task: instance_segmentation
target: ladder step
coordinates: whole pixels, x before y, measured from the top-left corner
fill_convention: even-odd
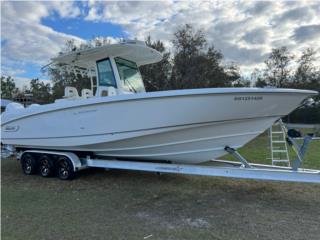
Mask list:
[[[275,131],[277,132],[272,132],[272,134],[283,134],[283,132],[281,131]]]
[[[271,162],[289,162],[289,160],[274,160]]]
[[[286,141],[281,140],[283,141],[277,140],[276,141],[272,141],[272,143],[286,143]]]
[[[285,152],[286,153],[288,151],[284,150],[272,150],[272,152]]]

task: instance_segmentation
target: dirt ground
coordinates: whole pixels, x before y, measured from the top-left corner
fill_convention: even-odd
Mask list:
[[[7,159],[1,161],[2,169],[1,195],[2,239],[162,239],[300,239],[319,239],[320,233],[320,186],[315,184],[303,184],[253,181],[207,177],[188,176],[168,174],[160,175],[149,173],[114,170],[89,169],[80,173],[78,178],[72,181],[62,181],[55,178],[46,179],[39,176],[26,176],[22,174],[19,163],[13,159]]]

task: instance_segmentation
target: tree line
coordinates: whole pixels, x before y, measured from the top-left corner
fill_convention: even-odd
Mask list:
[[[251,86],[262,87],[276,87],[320,90],[320,68],[315,66],[316,54],[315,50],[309,48],[303,51],[300,56],[294,56],[285,46],[273,49],[270,54],[264,62],[264,67],[255,69],[250,75],[241,76],[239,67],[234,63],[226,63],[222,52],[215,48],[213,44],[209,43],[203,30],[199,29],[194,29],[191,25],[187,24],[178,29],[173,35],[171,52],[168,50],[163,42],[159,40],[152,40],[150,36],[146,38],[146,44],[162,53],[163,57],[162,62],[139,67],[147,90],[148,91],[155,91],[179,89],[205,88],[214,87],[247,87]],[[12,99],[14,95],[26,93],[32,93],[34,101],[38,103],[49,103],[63,96],[65,86],[75,86],[79,91],[83,88],[90,88],[90,78],[71,71],[62,71],[54,66],[50,66],[45,70],[51,79],[52,85],[43,83],[37,79],[31,80],[30,88],[22,91],[17,89],[11,77],[1,77],[1,86],[2,98]],[[105,38],[95,38],[87,43],[77,46],[73,40],[67,41],[65,48],[60,54],[103,45],[111,43]],[[316,108],[319,109],[320,95],[315,97]]]
[[[15,99],[19,98],[23,98],[25,94],[32,94],[35,103],[44,104],[53,102],[54,100],[51,87],[49,83],[46,84],[37,78],[30,81],[30,87],[24,86],[23,89],[19,89],[16,85],[14,79],[10,76],[4,77],[6,76],[1,76],[1,99],[15,100]]]
[[[265,67],[261,69],[255,69],[251,75],[251,78],[257,87],[265,87],[269,86],[273,87],[290,88],[315,90],[320,92],[320,68],[315,66],[316,56],[316,52],[311,47],[303,51],[300,56],[295,56],[289,51],[287,47],[282,47],[280,48],[273,49],[271,53],[264,63]],[[310,104],[302,106],[291,113],[283,119],[285,122],[319,124],[320,122],[320,94],[319,94],[313,98],[314,102]]]
[[[289,51],[287,47],[282,47],[280,48],[272,49],[272,51],[268,58],[264,63],[266,68],[260,69],[255,69],[251,75],[251,79],[255,82],[255,86],[260,87],[264,87],[268,86],[286,88],[309,89],[320,91],[320,68],[315,66],[314,63],[316,60],[316,52],[311,47],[305,50],[301,53],[300,57],[295,56]],[[320,96],[317,96],[318,101]]]

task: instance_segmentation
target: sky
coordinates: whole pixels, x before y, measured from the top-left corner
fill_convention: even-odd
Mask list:
[[[113,40],[124,38],[143,40],[150,34],[153,39],[163,41],[168,48],[172,47],[171,41],[174,33],[180,26],[187,23],[192,25],[197,29],[203,29],[211,46],[212,44],[224,54],[226,64],[232,62],[238,64],[242,74],[247,74],[257,67],[263,67],[263,63],[273,48],[287,46],[292,53],[298,57],[305,48],[313,47],[318,53],[316,64],[320,65],[320,1],[198,1],[193,1],[26,1],[1,1],[1,75],[14,77],[18,86],[28,85],[29,80],[35,77],[48,82],[48,76],[44,76],[40,71],[41,67],[49,63],[51,58],[59,53],[68,39],[73,39],[79,44],[99,36],[108,37]]]

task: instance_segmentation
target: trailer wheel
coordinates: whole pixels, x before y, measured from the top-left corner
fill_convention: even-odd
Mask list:
[[[55,169],[54,163],[52,159],[47,155],[46,154],[42,154],[39,159],[39,167],[41,176],[46,177],[50,177],[54,175]]]
[[[24,153],[21,159],[21,163],[22,169],[24,174],[29,175],[35,174],[36,173],[38,168],[37,166],[38,164],[36,159],[34,155],[30,153]]]
[[[72,162],[67,157],[63,156],[60,156],[58,160],[58,177],[62,180],[70,180],[74,178],[75,177],[75,173],[74,171]]]

